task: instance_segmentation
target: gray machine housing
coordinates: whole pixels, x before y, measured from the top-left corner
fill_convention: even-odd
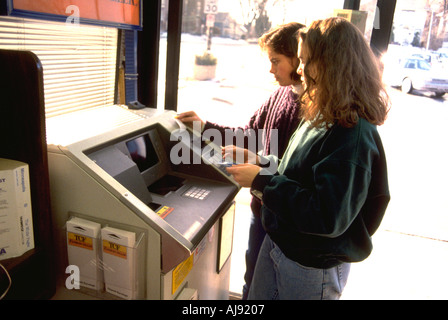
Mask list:
[[[182,290],[173,287],[173,269],[194,254],[200,254],[180,288],[192,288],[203,299],[224,299],[228,297],[230,254],[224,258],[221,252],[228,252],[232,245],[232,235],[221,235],[223,215],[234,214],[234,199],[240,187],[217,161],[212,161],[203,154],[204,142],[200,140],[201,148],[193,147],[199,137],[189,130],[187,135],[174,119],[175,112],[167,112],[141,111],[146,113],[140,120],[96,136],[66,146],[50,145],[48,149],[54,232],[60,277],[60,289],[64,290],[63,280],[68,276],[63,273],[67,265],[65,223],[73,213],[145,229],[146,238],[144,270],[145,299],[174,299]],[[187,149],[191,160],[175,164],[171,159],[172,148],[180,144],[184,153]],[[208,157],[220,155],[220,148],[207,141]],[[195,198],[189,192],[192,188],[206,192]],[[193,159],[201,159],[200,163],[194,162]],[[170,213],[163,216],[160,212]],[[233,234],[233,217],[231,222]]]

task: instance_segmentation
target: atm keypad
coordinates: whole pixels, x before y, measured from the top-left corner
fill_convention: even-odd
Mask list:
[[[210,194],[211,190],[209,190],[192,186],[194,187],[190,187],[183,195],[185,197],[194,199],[203,200]]]

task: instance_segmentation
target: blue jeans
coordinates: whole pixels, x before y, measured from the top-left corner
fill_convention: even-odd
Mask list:
[[[258,259],[248,298],[250,300],[309,300],[313,299],[320,300],[335,300],[339,299],[345,286],[348,276],[350,268],[350,264],[344,264],[328,269],[319,269],[303,266],[287,258],[269,236],[266,236],[260,250]]]
[[[266,235],[266,233],[262,225],[261,219],[258,215],[252,214],[250,227],[249,231],[248,248],[245,255],[246,263],[246,271],[244,277],[245,283],[243,287],[242,300],[247,300],[248,295],[254,272],[259,252],[264,239]]]

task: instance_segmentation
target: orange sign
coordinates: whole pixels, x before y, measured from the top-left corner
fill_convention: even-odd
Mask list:
[[[38,13],[56,15],[69,17],[102,21],[115,24],[120,24],[136,26],[140,26],[140,0],[13,0],[13,9],[18,10],[29,11]]]
[[[83,236],[70,232],[68,232],[68,245],[76,246],[84,249],[93,250],[93,239],[90,237]]]

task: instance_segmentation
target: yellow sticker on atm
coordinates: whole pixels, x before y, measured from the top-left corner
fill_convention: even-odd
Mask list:
[[[123,259],[127,259],[127,247],[123,245],[119,245],[115,243],[105,240],[103,240],[103,252],[110,254]]]
[[[174,209],[174,208],[166,206],[164,206],[160,208],[156,213],[163,219],[171,213]]]
[[[90,250],[93,250],[93,239],[90,237],[85,236],[76,234],[71,232],[68,232],[68,245],[74,246]]]
[[[174,294],[192,269],[194,260],[194,254],[191,255],[191,256],[181,263],[173,270],[172,275],[172,294]]]

